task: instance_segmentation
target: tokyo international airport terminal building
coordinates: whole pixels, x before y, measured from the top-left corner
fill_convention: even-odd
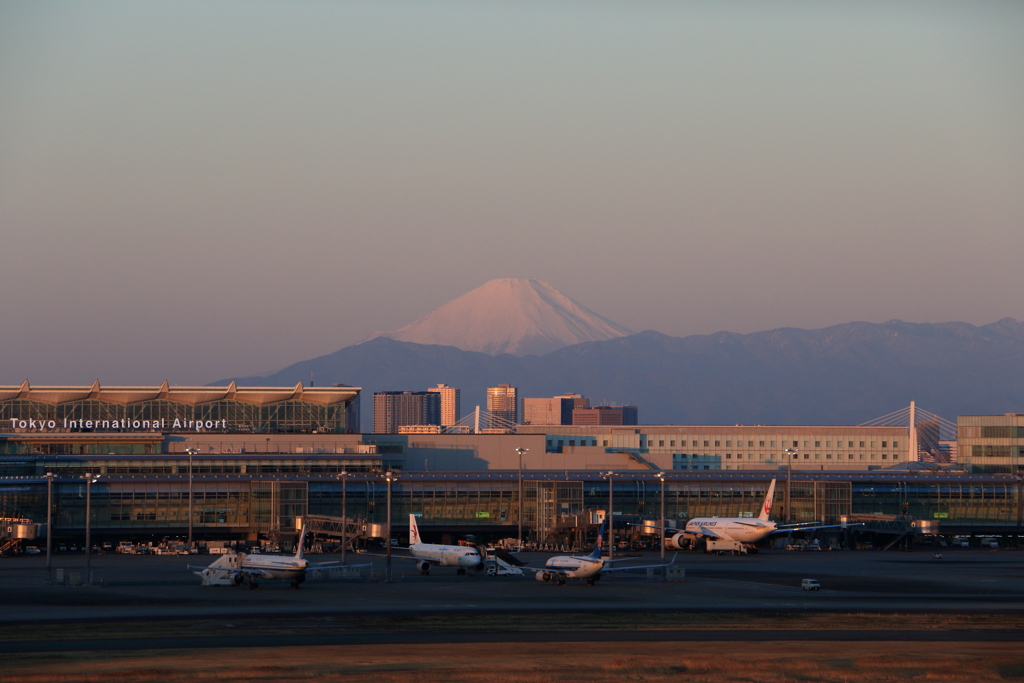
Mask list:
[[[50,500],[54,541],[81,539],[86,526],[86,474],[95,479],[89,490],[93,538],[100,541],[181,539],[191,525],[195,539],[254,540],[293,535],[296,519],[310,515],[348,516],[377,529],[387,521],[386,472],[394,473],[389,500],[397,535],[412,512],[419,515],[426,534],[476,534],[487,540],[516,536],[522,489],[523,526],[528,539],[540,542],[562,539],[594,521],[593,510],[607,510],[611,485],[615,518],[625,521],[659,517],[663,474],[666,517],[679,527],[693,517],[737,517],[755,512],[773,478],[778,478],[775,512],[785,521],[836,521],[858,515],[878,515],[927,521],[929,530],[968,535],[1023,535],[1024,493],[1016,464],[1024,448],[1024,415],[961,417],[961,469],[918,469],[909,454],[908,427],[806,426],[520,426],[515,432],[484,434],[359,434],[359,387],[174,387],[31,386],[27,381],[19,386],[0,386],[0,518],[44,530]]]

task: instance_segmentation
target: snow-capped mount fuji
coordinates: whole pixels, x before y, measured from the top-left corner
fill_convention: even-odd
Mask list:
[[[634,334],[634,332],[603,317],[574,301],[547,283],[535,280],[505,278],[493,280],[442,306],[420,319],[394,332],[378,333],[369,338],[385,337],[418,344],[452,346],[467,351],[475,351],[489,354],[542,355],[561,348],[584,342],[609,340]]]

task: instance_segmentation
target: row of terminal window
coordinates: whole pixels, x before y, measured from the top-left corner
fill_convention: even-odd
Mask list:
[[[679,457],[685,459],[689,457],[696,458],[703,457],[697,454],[690,456],[687,454],[679,454]],[[800,454],[793,453],[792,459],[796,460],[800,459]],[[747,454],[747,460],[754,460],[754,454]],[[855,454],[850,453],[847,458],[852,461],[855,457]],[[894,460],[899,459],[899,455],[893,452],[892,459]],[[743,454],[739,453],[735,456],[738,460],[743,459]],[[810,459],[810,454],[804,453],[802,459]],[[884,452],[880,458],[884,460],[889,458]],[[758,460],[765,460],[764,454],[759,454]],[[727,452],[726,459],[732,459],[733,455]],[[820,454],[814,454],[814,459],[821,459]],[[825,459],[832,459],[832,454],[826,454]],[[836,454],[836,459],[842,459],[842,454]],[[859,459],[865,459],[864,454],[859,454]],[[875,459],[875,454],[870,454],[870,459]]]
[[[579,446],[597,446],[597,440],[579,439]],[[568,446],[573,447],[577,446],[577,440],[568,440]],[[725,447],[733,447],[733,440],[725,440]],[[865,441],[858,441],[858,448],[867,448]],[[800,448],[799,442],[795,440],[791,442],[793,448]],[[802,446],[809,449],[811,442],[805,439]],[[665,440],[658,440],[658,447],[665,447]],[[676,441],[669,439],[669,447],[676,447]],[[703,447],[710,447],[710,440],[703,440]],[[714,447],[721,447],[721,440],[714,440]],[[821,448],[821,441],[814,441],[814,448]],[[832,448],[833,441],[825,441],[825,447]],[[847,441],[847,447],[854,448],[855,441]],[[881,448],[888,448],[888,441],[881,441]],[[758,447],[765,447],[766,441],[758,441]],[[776,441],[770,441],[769,449],[776,447]],[[754,441],[748,440],[747,447],[754,447]],[[562,448],[565,444],[563,440],[558,440],[558,446]],[[876,448],[876,441],[870,441],[870,448]],[[898,448],[898,441],[892,441],[892,448]],[[699,442],[694,440],[690,443],[694,447],[698,447]],[[842,441],[835,441],[836,447],[842,447]],[[609,446],[608,440],[603,440],[603,447]],[[743,441],[736,441],[736,446],[743,446]],[[686,446],[686,441],[680,441],[679,446]],[[548,448],[553,445],[552,441],[548,440]],[[653,440],[648,440],[648,446],[652,446]]]
[[[803,448],[810,448],[810,441],[806,439],[803,443]],[[793,449],[801,447],[798,441],[794,440],[792,444]],[[725,440],[725,447],[733,446],[733,440]],[[665,440],[658,440],[658,447],[665,447]],[[710,440],[703,440],[703,447],[710,447]],[[821,448],[821,441],[814,441],[814,448]],[[847,448],[854,448],[854,441],[847,441]],[[888,448],[888,441],[881,441],[881,448]],[[833,442],[831,441],[825,441],[825,447],[832,448]],[[859,441],[859,448],[865,448],[867,442],[863,441]],[[675,447],[677,441],[669,440],[669,447]],[[765,447],[766,442],[762,440],[758,442],[758,447]],[[746,442],[748,447],[754,447],[754,441],[751,440]],[[693,440],[690,444],[694,447],[698,447],[698,440]],[[842,441],[836,441],[834,446],[842,448]],[[714,447],[721,447],[721,441],[715,440]],[[870,441],[870,448],[876,448],[876,441]],[[898,441],[892,441],[892,448],[898,448]],[[776,447],[776,441],[770,441],[770,448]],[[743,441],[736,441],[736,446],[743,447]],[[686,441],[680,441],[680,446],[686,446]],[[785,442],[781,442],[781,447],[785,447]],[[653,441],[648,441],[649,446]]]

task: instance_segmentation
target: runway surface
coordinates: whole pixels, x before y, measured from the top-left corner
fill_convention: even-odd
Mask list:
[[[553,638],[602,641],[841,640],[973,641],[1014,642],[1024,639],[1024,577],[1024,552],[942,549],[943,559],[934,559],[931,551],[881,553],[869,551],[802,552],[770,551],[743,557],[681,553],[676,563],[686,569],[686,581],[651,581],[644,572],[607,575],[594,587],[578,582],[560,588],[525,577],[456,576],[454,569],[434,569],[430,576],[421,576],[412,562],[394,560],[394,583],[342,580],[308,581],[297,591],[282,582],[262,582],[258,591],[240,587],[202,587],[186,565],[207,565],[214,557],[104,555],[93,558],[94,579],[105,587],[53,585],[46,582],[43,556],[0,559],[1,652],[22,652],[82,649],[190,648],[286,645],[456,642],[544,642]],[[868,614],[1002,614],[1022,617],[1007,627],[978,629],[953,623],[941,628],[858,623],[850,629],[841,615]],[[745,629],[734,621],[727,626],[675,623],[678,614],[835,614],[828,628],[786,628],[785,623]],[[52,566],[79,572],[85,563],[82,555],[56,555]],[[133,632],[97,632],[98,624],[132,624]],[[369,563],[383,570],[384,559],[349,554],[349,563]],[[802,578],[818,579],[821,592],[804,592],[799,586]],[[531,566],[541,566],[549,554],[524,554]],[[639,565],[657,561],[656,554],[635,558]],[[422,629],[401,620],[425,619]],[[337,556],[313,556],[311,561],[332,561]],[[207,620],[189,632],[191,622]]]

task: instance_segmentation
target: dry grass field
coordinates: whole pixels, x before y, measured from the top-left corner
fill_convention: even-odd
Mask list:
[[[1013,654],[1013,643],[765,642],[752,644],[720,642],[666,643],[557,642],[537,644],[364,645],[150,651],[6,655],[0,662],[0,680],[4,683],[90,683],[215,681],[219,682],[280,681],[407,683],[536,683],[585,681],[589,683],[628,681],[715,683],[726,681],[757,683],[810,682],[927,681],[976,682],[1024,679],[1024,655]]]

